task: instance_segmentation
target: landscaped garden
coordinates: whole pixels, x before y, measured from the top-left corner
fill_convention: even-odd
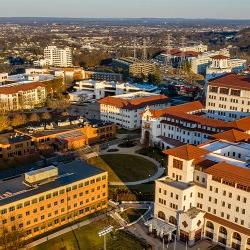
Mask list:
[[[88,163],[96,166],[108,171],[109,177],[109,182],[131,182],[146,179],[153,175],[157,172],[157,168],[154,163],[142,157],[134,155],[122,154],[105,154],[107,155],[102,155],[98,157],[92,158],[88,160]]]
[[[80,249],[89,250],[98,250],[103,249],[103,237],[98,237],[98,232],[110,225],[113,225],[115,229],[117,226],[116,222],[110,218],[106,218],[92,223],[88,225],[78,229],[62,235],[47,242],[32,248],[32,250],[51,250],[49,249],[58,250],[76,250]],[[140,241],[132,236],[128,234],[123,231],[117,231],[113,230],[114,231],[106,236],[107,244],[107,249],[132,250],[136,250],[147,249],[143,242]]]

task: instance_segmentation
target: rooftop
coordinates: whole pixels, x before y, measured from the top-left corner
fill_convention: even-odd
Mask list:
[[[229,88],[242,89],[246,90],[250,90],[250,77],[243,75],[239,75],[231,73],[222,76],[210,81],[209,84],[209,86],[225,87]]]
[[[30,197],[56,188],[63,187],[74,182],[82,180],[96,175],[106,172],[102,170],[93,166],[89,165],[84,162],[80,161],[73,161],[73,162],[57,165],[58,172],[58,176],[52,180],[39,185],[31,186],[24,184],[25,176],[24,174],[5,179],[0,180],[0,206],[6,205],[6,204]]]
[[[196,159],[197,158],[204,155],[208,154],[209,152],[208,150],[197,147],[192,145],[187,144],[176,148],[175,148],[164,150],[163,153],[169,155],[177,157],[181,159],[188,160]]]
[[[168,97],[164,95],[161,95],[144,92],[141,91],[139,92],[121,95],[105,97],[99,101],[100,104],[104,104],[126,109],[132,109],[144,107],[148,105],[159,104],[167,103]]]
[[[241,131],[233,129],[231,130],[225,131],[221,133],[216,134],[212,136],[214,138],[231,142],[236,142],[245,141],[250,139],[250,135]]]
[[[206,173],[214,176],[218,178],[222,178],[225,181],[233,182],[239,184],[246,186],[250,188],[250,169],[248,168],[239,167],[234,165],[229,164],[225,162],[220,162],[212,166],[205,170]]]
[[[172,179],[168,177],[165,177],[157,180],[159,181],[169,185],[170,186],[171,186],[178,189],[184,190],[193,186],[195,184],[193,183],[189,183],[173,180]]]

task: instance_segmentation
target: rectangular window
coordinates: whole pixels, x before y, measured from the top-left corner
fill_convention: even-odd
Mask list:
[[[183,169],[183,162],[179,160],[175,159],[173,159],[173,167],[181,170]]]

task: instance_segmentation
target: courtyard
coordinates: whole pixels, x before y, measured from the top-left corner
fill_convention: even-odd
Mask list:
[[[132,182],[146,179],[153,175],[157,172],[157,166],[151,161],[140,156],[127,154],[105,154],[98,157],[89,159],[88,162],[89,163],[96,166],[108,171],[109,177],[109,182]]]

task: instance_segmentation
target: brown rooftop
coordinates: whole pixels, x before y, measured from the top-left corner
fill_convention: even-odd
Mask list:
[[[229,88],[242,89],[246,90],[250,90],[250,77],[243,75],[239,75],[231,73],[230,73],[223,76],[217,78],[209,82],[209,86],[225,87]]]
[[[243,185],[249,187],[250,187],[250,169],[233,165],[229,164],[225,162],[220,162],[216,164],[205,170],[206,173],[216,177],[219,178],[221,178],[226,181],[232,182]]]
[[[154,96],[150,96],[140,97],[132,99],[128,99],[120,97],[111,97],[111,96],[103,98],[98,102],[101,104],[111,105],[120,108],[129,109],[133,109],[143,107],[149,105],[164,103],[169,99],[167,96],[163,95],[152,95]]]
[[[165,150],[162,152],[165,154],[170,155],[186,160],[192,160],[200,157],[209,153],[210,152],[206,150],[192,145],[187,144],[176,148]]]
[[[250,139],[250,135],[241,131],[233,129],[220,133],[216,134],[211,137],[213,137],[220,140],[225,140],[231,142],[236,142],[245,141]]]

